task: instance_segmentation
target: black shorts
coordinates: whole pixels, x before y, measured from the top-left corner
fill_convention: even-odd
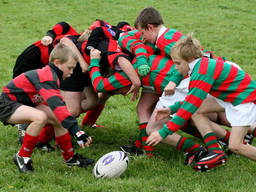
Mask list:
[[[81,69],[80,64],[78,63],[71,76],[62,81],[61,86],[60,84],[60,89],[64,91],[80,92],[84,90],[85,87],[91,86],[91,81],[88,73],[83,73]]]
[[[8,96],[4,93],[2,93],[2,95],[0,97],[0,121],[3,122],[4,126],[5,125],[9,124],[6,122],[10,117],[16,110],[16,109],[22,105],[22,104],[15,101],[10,100]]]

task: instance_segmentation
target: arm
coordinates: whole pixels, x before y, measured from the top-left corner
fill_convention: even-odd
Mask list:
[[[82,70],[82,72],[87,72],[88,70],[89,65],[86,63],[83,57],[74,43],[69,39],[65,37],[61,39],[60,42],[63,43],[72,48],[72,49],[77,55],[79,59],[79,63]]]
[[[131,85],[132,84],[131,82],[124,72],[116,72],[112,75],[108,77],[103,77],[100,72],[100,64],[99,66],[100,58],[100,51],[94,49],[92,50],[91,51],[91,62],[89,68],[89,72],[91,79],[92,84],[95,91],[97,92],[101,92],[114,91],[120,88]]]
[[[159,132],[159,133],[163,139],[164,138],[169,134],[173,134],[171,133],[175,132],[181,128],[187,120],[189,120],[191,117],[197,110],[200,106],[207,95],[210,91],[214,82],[212,78],[205,75],[195,74],[197,75],[192,75],[191,78],[189,88],[190,86],[189,92],[187,96],[184,101],[185,102],[178,102],[171,106],[170,107],[170,108],[174,114],[178,107],[179,109],[173,119],[163,126],[163,127]]]
[[[79,145],[83,148],[85,148],[85,146],[89,146],[89,145],[92,141],[91,137],[82,131],[78,124],[77,120],[72,116],[71,115],[66,106],[63,100],[57,85],[56,81],[47,81],[43,83],[41,83],[36,87],[40,87],[39,93],[47,103],[48,105],[54,113],[54,114],[63,127],[67,129],[70,133],[77,141]]]
[[[128,51],[132,54],[135,55],[136,61],[137,66],[138,64],[138,71],[141,76],[146,76],[149,71],[150,71],[150,67],[148,65],[148,53],[146,47],[143,43],[141,34],[136,30],[135,31],[131,31],[124,34],[119,38],[118,42],[120,46],[124,49]]]
[[[138,98],[139,92],[141,86],[141,82],[135,70],[130,62],[130,61],[123,57],[119,57],[117,61],[118,64],[123,71],[128,77],[132,83],[131,89],[129,90],[127,94],[132,93],[132,98],[131,100],[133,101]]]

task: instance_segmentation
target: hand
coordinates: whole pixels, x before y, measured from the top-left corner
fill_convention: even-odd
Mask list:
[[[77,141],[77,143],[78,143],[80,147],[84,149],[85,147],[89,147],[90,143],[91,145],[92,139],[92,138],[83,131],[79,131],[74,135],[76,136],[74,136]]]
[[[164,89],[165,96],[169,95],[173,95],[175,91],[176,87],[176,83],[175,83],[171,81],[170,81]]]
[[[138,68],[138,72],[140,76],[146,76],[150,71],[150,67],[146,64],[142,64],[144,65],[140,65]]]
[[[170,108],[160,108],[162,109],[157,109],[155,117],[155,120],[158,121],[163,119],[169,117],[169,116],[171,113]]]
[[[132,84],[130,90],[125,94],[127,95],[131,93],[132,93],[132,96],[131,101],[134,101],[138,99],[139,95],[139,93],[141,85],[139,84],[140,85]]]
[[[48,36],[44,36],[41,41],[41,44],[45,46],[47,46],[51,44],[53,40],[52,37]]]
[[[101,51],[100,51],[97,49],[91,48],[90,51],[90,58],[93,59],[101,59]]]
[[[160,136],[160,135],[158,131],[153,131],[155,132],[152,132],[146,141],[146,144],[149,145],[155,146],[156,145],[164,139]]]

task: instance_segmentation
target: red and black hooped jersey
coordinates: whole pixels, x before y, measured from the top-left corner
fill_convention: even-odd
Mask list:
[[[63,35],[68,34],[73,36],[77,36],[81,35],[77,32],[75,30],[72,26],[65,22],[60,22],[55,25],[54,26],[51,30],[48,31],[46,35],[47,35],[53,38],[54,41],[56,37],[60,35]]]
[[[104,74],[104,71],[107,71],[107,68],[110,67],[113,69],[115,69],[115,65],[117,64],[117,61],[120,56],[124,57],[129,60],[131,61],[131,55],[126,54],[123,52],[122,51],[121,47],[119,46],[117,40],[110,38],[106,35],[102,27],[96,27],[92,32],[88,40],[86,47],[92,46],[93,47],[101,51],[101,54],[102,58],[100,62],[101,70]],[[89,51],[88,49],[84,49],[88,56],[89,55]]]
[[[121,33],[129,31],[134,29],[127,22],[123,21],[122,21],[117,24],[117,26],[110,25],[108,22],[98,19],[88,28],[88,29],[92,31],[96,29],[97,28],[101,28],[104,33],[106,37],[113,39],[118,40],[119,37]]]
[[[11,81],[3,88],[3,93],[1,94],[6,94],[11,100],[16,101],[25,105],[34,107],[36,105],[35,101],[35,97],[38,97],[38,95],[46,102],[54,113],[57,119],[59,120],[63,127],[67,129],[73,134],[80,130],[80,128],[75,118],[72,117],[65,104],[59,90],[60,82],[62,79],[62,73],[54,64],[50,64],[41,69],[33,70],[23,73],[15,78]]]
[[[41,40],[38,41],[34,43],[25,49],[18,57],[15,64],[13,71],[13,78],[14,78],[23,73],[27,71],[41,68],[48,64],[49,60],[49,57],[50,53],[57,42],[66,35],[71,35],[77,38],[79,37],[79,33],[78,33],[74,30],[72,26],[65,22],[59,22],[50,30],[46,33],[53,38],[53,43],[47,46],[42,45]]]

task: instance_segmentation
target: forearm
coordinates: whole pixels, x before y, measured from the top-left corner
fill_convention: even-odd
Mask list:
[[[78,57],[78,62],[79,60],[80,65],[86,65],[84,66],[88,69],[89,66],[85,61],[83,57],[78,49],[74,43],[69,39],[64,37],[64,38],[61,39],[60,42],[65,44],[71,48]],[[82,66],[81,67],[82,69]]]
[[[91,59],[91,62],[89,68],[89,72],[91,80],[93,87],[96,92],[101,92],[114,91],[120,88],[127,86],[131,84],[131,82],[125,74],[124,72],[116,72],[112,75],[109,77],[103,77],[100,71],[99,59]]]
[[[132,65],[127,59],[123,57],[119,57],[117,63],[118,61],[118,64],[123,71],[128,77],[134,85],[139,86],[141,85],[141,82],[138,75]]]

